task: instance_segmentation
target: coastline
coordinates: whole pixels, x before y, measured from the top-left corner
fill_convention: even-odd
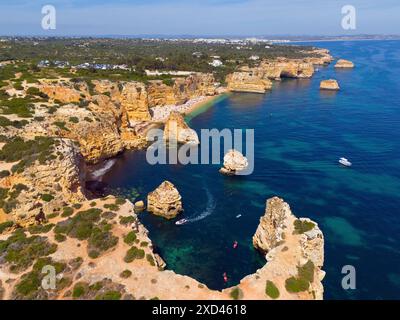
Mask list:
[[[185,103],[180,105],[176,105],[158,106],[151,108],[152,114],[152,122],[162,124],[166,122],[171,112],[178,112],[185,116],[185,118],[191,119],[206,110],[210,107],[217,101],[221,98],[224,98],[228,94],[218,94],[213,96],[202,96],[190,99]]]
[[[187,122],[188,122],[200,114],[204,112],[214,105],[216,103],[220,101],[221,101],[229,96],[229,92],[224,93],[206,97],[205,99],[194,104],[193,105],[190,109],[185,112],[184,113],[185,118]]]

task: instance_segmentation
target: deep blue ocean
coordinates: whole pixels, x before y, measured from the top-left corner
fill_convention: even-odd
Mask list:
[[[357,66],[352,70],[334,70],[334,63],[327,67],[321,67],[311,80],[286,80],[274,83],[273,90],[264,95],[254,94],[234,94],[205,108],[195,117],[188,119],[192,128],[199,132],[203,128],[255,129],[255,169],[253,175],[240,177],[226,177],[218,173],[219,165],[148,165],[145,159],[145,152],[128,152],[120,156],[114,166],[103,178],[113,193],[127,196],[132,200],[143,199],[165,179],[175,183],[183,198],[184,213],[178,218],[195,219],[180,228],[173,223],[146,213],[140,214],[140,219],[149,230],[153,242],[170,269],[195,278],[213,289],[219,289],[236,284],[246,275],[254,272],[266,262],[253,248],[251,239],[264,212],[266,199],[276,195],[285,199],[298,217],[309,217],[317,222],[325,235],[325,299],[400,299],[400,41],[354,41],[350,42],[324,42],[311,44],[319,47],[328,48],[335,57],[352,60]],[[356,290],[343,290],[341,269],[345,264],[356,267]],[[337,78],[342,90],[336,93],[320,92],[319,85],[321,79]],[[350,168],[341,167],[338,163],[339,157],[347,157],[354,165]],[[230,281],[225,285],[222,276],[226,271]],[[235,239],[240,244],[236,251],[231,248]]]

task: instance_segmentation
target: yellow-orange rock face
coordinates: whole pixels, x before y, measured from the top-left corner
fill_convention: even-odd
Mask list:
[[[228,85],[227,86],[228,90],[235,92],[243,92],[260,93],[264,93],[272,87],[272,83],[270,80],[261,78],[261,77],[251,71],[249,72],[235,72],[227,76],[226,81]]]
[[[325,80],[321,81],[320,85],[320,89],[323,90],[329,90],[336,91],[340,90],[339,84],[338,84],[337,80],[331,79],[327,80]]]

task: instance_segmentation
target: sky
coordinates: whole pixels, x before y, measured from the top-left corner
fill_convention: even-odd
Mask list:
[[[234,0],[58,0],[0,0],[0,35],[32,35],[57,36],[82,35],[89,36],[112,35],[151,35],[236,36],[287,35],[400,34],[400,0]],[[56,8],[56,30],[46,30],[42,29],[42,6],[51,4]],[[356,30],[344,30],[341,23],[344,16],[340,10],[346,5],[353,5],[356,10]]]

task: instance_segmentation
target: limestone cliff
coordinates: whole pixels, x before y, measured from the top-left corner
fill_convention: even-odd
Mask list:
[[[109,158],[124,150],[124,145],[121,139],[119,131],[118,122],[121,116],[121,112],[110,100],[107,96],[94,96],[93,99],[86,108],[80,108],[75,105],[65,105],[57,109],[55,113],[49,117],[50,124],[49,131],[56,135],[72,139],[79,142],[80,150],[85,159],[89,163],[95,163],[103,159]]]
[[[45,94],[51,99],[59,101],[63,103],[79,102],[83,97],[89,96],[88,88],[86,83],[80,82],[72,84],[65,81],[62,82],[57,80],[55,84],[48,81],[43,81],[39,86],[39,90]]]
[[[135,82],[127,82],[122,85],[120,100],[121,106],[123,110],[127,115],[130,123],[133,124],[136,122],[147,121],[151,121],[151,116],[149,112],[148,103],[148,96],[146,88],[143,83]]]
[[[288,204],[278,197],[267,200],[265,215],[260,219],[260,223],[253,238],[253,243],[256,248],[266,255],[267,263],[262,269],[257,272],[258,276],[265,276],[274,282],[275,286],[286,295],[287,299],[305,299],[310,296],[314,299],[323,299],[323,287],[321,282],[325,276],[325,272],[322,269],[324,261],[324,238],[322,233],[317,224],[309,219],[297,219],[293,214]],[[255,282],[254,274],[242,280],[240,284]]]
[[[265,93],[268,90],[272,88],[272,84],[270,80],[264,79],[250,71],[251,72],[235,72],[227,76],[226,81],[228,90],[235,92]]]
[[[259,67],[259,72],[262,72],[264,78],[275,80],[278,80],[282,78],[308,78],[312,77],[314,73],[314,69],[313,64],[309,62],[305,62],[302,60],[280,58],[273,61],[266,60],[261,63]]]
[[[26,167],[22,173],[16,172],[7,177],[0,179],[0,187],[10,190],[21,190],[17,193],[17,197],[12,200],[15,204],[10,214],[17,223],[22,226],[32,225],[35,221],[35,217],[38,213],[41,206],[46,214],[50,214],[59,209],[65,203],[75,203],[85,200],[84,189],[84,165],[83,160],[78,150],[72,141],[67,139],[57,139],[54,145],[54,150],[51,151],[52,155],[50,160],[44,163],[37,161]],[[43,195],[49,195],[47,200]]]
[[[279,215],[281,211],[285,211],[284,232],[285,236],[282,243],[269,251],[268,260],[262,268],[244,278],[236,285],[220,291],[210,289],[205,285],[190,277],[177,274],[170,270],[164,270],[165,264],[161,257],[154,252],[154,247],[146,229],[139,221],[132,205],[129,201],[123,202],[112,197],[95,200],[95,208],[92,201],[81,202],[79,210],[70,209],[69,217],[56,216],[50,217],[47,225],[55,224],[56,228],[40,235],[36,240],[38,246],[47,241],[47,248],[53,249],[41,252],[50,265],[57,263],[57,270],[61,269],[55,290],[45,290],[37,286],[27,292],[19,289],[19,284],[29,277],[38,276],[28,267],[36,261],[30,256],[24,260],[26,264],[10,271],[11,264],[5,259],[0,259],[0,281],[2,285],[3,299],[94,299],[98,299],[111,290],[118,299],[156,299],[174,300],[178,299],[209,300],[249,299],[258,300],[280,299],[285,300],[310,300],[323,298],[323,288],[321,283],[324,273],[321,269],[324,260],[323,251],[324,242],[322,234],[317,225],[306,219],[298,219],[290,212],[290,208],[282,199],[274,198],[267,201],[267,206],[271,208],[271,217]],[[103,232],[102,249],[90,258],[87,253],[93,251],[93,241],[79,241],[75,233],[83,214],[90,215],[91,220],[85,220],[86,225],[92,225],[96,232]],[[33,238],[29,238],[34,229],[27,229],[27,239],[19,246],[27,246]],[[82,287],[80,297],[72,296],[74,288]],[[12,234],[0,234],[0,241],[6,241]],[[106,231],[101,231],[100,226],[107,226]],[[110,207],[116,207],[112,212],[108,211]],[[62,242],[56,242],[61,236]]]
[[[151,81],[147,87],[148,93],[148,105],[152,107],[155,106],[159,106],[172,105],[180,103],[179,98],[175,94],[174,87],[164,84],[163,81]]]
[[[180,113],[176,112],[171,112],[165,125],[164,132],[164,140],[168,142],[186,144],[184,143],[199,144],[199,139],[197,133],[192,129],[188,126],[183,117]]]

